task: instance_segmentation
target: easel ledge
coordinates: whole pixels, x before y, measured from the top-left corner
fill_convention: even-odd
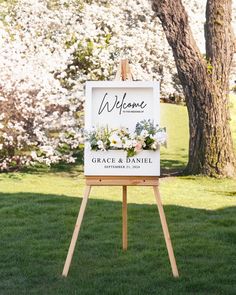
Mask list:
[[[159,178],[156,176],[87,176],[86,175],[85,180],[87,186],[115,186],[158,186],[159,184]]]

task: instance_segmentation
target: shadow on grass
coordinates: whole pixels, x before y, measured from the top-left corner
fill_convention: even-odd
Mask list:
[[[236,265],[233,258],[236,254],[236,207],[226,208],[214,211],[201,210],[169,205],[164,207],[180,273],[180,280],[173,279],[156,206],[132,204],[128,204],[128,235],[129,249],[124,254],[121,248],[122,225],[121,214],[122,206],[121,202],[90,199],[85,215],[68,278],[63,280],[61,274],[80,205],[81,199],[65,196],[28,193],[20,193],[10,194],[0,193],[0,200],[1,241],[0,252],[0,293],[5,295],[24,294],[118,294],[236,294]]]
[[[161,175],[164,176],[178,175],[182,175],[185,168],[186,168],[187,162],[186,158],[183,158],[175,160],[171,159],[167,159],[163,157],[160,161],[161,171]]]
[[[219,195],[231,197],[236,197],[236,191],[219,191],[218,194]],[[209,192],[213,192],[215,191],[211,191]]]

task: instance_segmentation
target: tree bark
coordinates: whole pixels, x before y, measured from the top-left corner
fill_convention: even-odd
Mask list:
[[[200,53],[192,34],[189,24],[187,14],[181,0],[152,0],[153,9],[161,22],[168,42],[172,49],[179,77],[181,82],[186,100],[189,117],[189,128],[190,132],[189,149],[189,159],[185,172],[189,174],[201,174],[218,177],[232,177],[236,175],[236,162],[233,147],[232,137],[229,124],[230,119],[229,110],[228,92],[229,86],[229,75],[233,52],[233,36],[231,28],[231,0],[208,0],[206,10],[206,22],[205,26],[206,46],[206,58]]]

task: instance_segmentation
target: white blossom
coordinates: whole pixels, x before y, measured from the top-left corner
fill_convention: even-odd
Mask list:
[[[121,138],[117,135],[119,134],[114,133],[109,137],[110,143],[110,145],[111,147],[122,148],[122,143]]]

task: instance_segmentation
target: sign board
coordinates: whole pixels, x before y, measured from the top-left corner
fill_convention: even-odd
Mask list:
[[[146,120],[150,120],[159,125],[160,112],[159,101],[159,82],[122,81],[86,81],[86,88],[85,115],[85,130],[89,131],[93,128],[106,127],[115,129],[122,127],[128,128],[130,131],[134,131],[137,123]],[[89,142],[86,141],[84,159],[85,168],[84,175],[89,176],[156,176],[160,175],[160,154],[159,147],[156,151],[148,150],[142,150],[136,155],[128,158],[126,151],[121,150],[117,150],[97,151],[91,150]]]

